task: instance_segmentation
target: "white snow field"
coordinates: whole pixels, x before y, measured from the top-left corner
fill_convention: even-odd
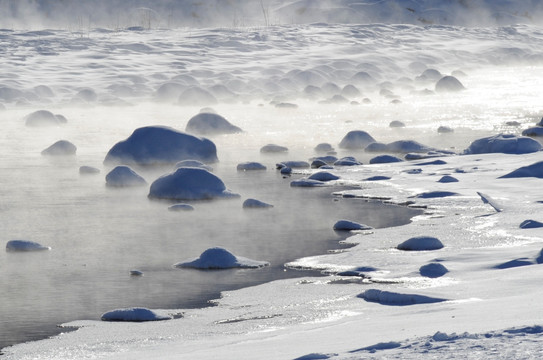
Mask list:
[[[542,116],[543,28],[534,22],[541,10],[539,2],[481,1],[264,1],[256,5],[259,22],[224,12],[221,27],[187,27],[208,24],[197,11],[220,12],[220,7],[181,4],[182,13],[193,9],[192,22],[180,25],[161,16],[162,5],[132,12],[132,21],[117,16],[117,23],[80,20],[78,25],[51,27],[55,19],[74,9],[42,1],[13,14],[15,6],[0,0],[1,25],[0,116],[2,120],[0,179],[0,220],[7,251],[0,253],[0,298],[12,307],[0,319],[34,325],[52,307],[58,312],[75,304],[78,316],[61,325],[62,334],[3,348],[1,359],[393,359],[542,359],[543,196],[541,190],[543,153],[538,138],[519,137],[524,130],[538,125]],[[344,204],[354,201],[420,211],[408,224],[380,228],[356,206],[346,215]],[[206,307],[152,308],[162,296],[174,297],[189,287],[209,297],[211,279],[226,289]],[[315,228],[330,230],[344,218],[340,240],[315,256],[314,244],[297,250],[294,239]],[[125,164],[147,181],[139,186],[106,186],[105,175]],[[40,152],[61,138],[78,148],[67,156],[41,156]],[[111,163],[107,153],[139,128],[149,139],[129,142]],[[198,114],[205,114],[204,130],[192,135],[187,123]],[[275,267],[288,274],[262,284],[262,274]],[[257,199],[267,210],[243,210],[242,199]],[[392,155],[405,161],[369,163],[378,155]],[[174,173],[194,175],[190,180],[162,182]],[[122,10],[123,1],[112,1],[112,18]],[[94,302],[104,296],[109,309],[101,311]],[[244,289],[232,284],[232,276],[246,279]],[[189,152],[199,142],[206,144],[204,152]],[[153,133],[174,132],[176,140]],[[51,17],[39,13],[48,3]],[[280,229],[281,243],[271,229]],[[277,265],[270,259],[289,259]],[[241,235],[251,240],[239,245]]]

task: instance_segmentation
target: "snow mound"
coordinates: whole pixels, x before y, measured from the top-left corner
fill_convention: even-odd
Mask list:
[[[456,77],[452,76],[444,76],[436,83],[435,90],[437,92],[456,92],[464,90],[465,88],[463,85]]]
[[[333,229],[337,231],[343,231],[362,230],[371,230],[372,228],[370,226],[347,220],[339,220],[334,224]]]
[[[169,316],[160,315],[153,311],[149,309],[145,308],[136,307],[134,308],[130,308],[118,309],[110,311],[105,313],[101,315],[101,320],[106,321],[118,321],[137,322],[154,321],[169,320],[173,317]]]
[[[377,289],[369,289],[358,295],[358,297],[363,299],[369,302],[374,302],[378,303],[382,305],[401,306],[414,305],[421,304],[434,303],[446,301],[446,299],[440,298],[431,297],[423,295],[413,294],[405,294],[394,292],[385,291]]]
[[[543,161],[542,161],[526,166],[517,169],[507,174],[498,178],[517,178],[528,177],[543,178]]]
[[[168,210],[173,211],[190,211],[194,210],[194,207],[192,205],[183,203],[179,203],[181,204],[175,204],[168,207]]]
[[[175,170],[176,169],[183,167],[190,167],[201,168],[211,172],[214,170],[211,166],[205,164],[200,161],[196,160],[183,160],[178,162],[174,165]]]
[[[6,251],[15,252],[21,252],[38,251],[49,250],[52,248],[48,247],[47,247],[35,242],[24,240],[11,240],[7,242],[6,247]]]
[[[70,142],[65,140],[59,140],[47,148],[40,153],[45,156],[58,156],[75,155],[77,150],[76,146]]]
[[[188,132],[203,135],[232,134],[242,132],[241,128],[238,127],[232,124],[226,119],[222,116],[217,114],[211,113],[199,113],[191,118],[188,122],[185,130]]]
[[[510,134],[499,134],[497,135],[491,136],[475,140],[470,145],[464,152],[466,154],[500,153],[513,154],[522,154],[540,151],[542,148],[541,144],[535,140],[531,138],[523,136],[518,136]]]
[[[323,182],[329,181],[338,180],[340,177],[329,172],[324,171],[321,171],[317,172],[308,177],[308,179],[312,180],[325,181]]]
[[[543,127],[539,126],[535,126],[537,127],[533,127],[523,130],[521,134],[524,136],[535,137],[539,137],[543,136]]]
[[[429,263],[431,264],[427,264],[420,267],[419,270],[420,275],[425,277],[432,278],[436,278],[440,277],[444,275],[448,272],[448,269],[443,265],[439,263]]]
[[[79,173],[83,175],[92,174],[96,174],[100,173],[100,169],[94,167],[88,166],[81,166],[79,169]]]
[[[258,162],[245,162],[237,165],[237,170],[240,171],[263,170],[267,170],[266,166]]]
[[[270,262],[253,260],[238,256],[236,256],[224,248],[218,247],[214,247],[206,250],[197,258],[175,264],[174,266],[178,268],[216,269],[241,268],[258,268],[268,266]]]
[[[368,133],[364,131],[360,130],[355,130],[347,133],[341,141],[339,147],[343,149],[363,149],[367,147],[371,143],[376,142],[376,140]]]
[[[380,164],[389,163],[402,162],[403,160],[395,156],[389,155],[381,155],[374,157],[368,162],[371,164]]]
[[[448,175],[443,175],[438,181],[438,182],[443,183],[448,183],[457,182],[460,181],[456,178],[452,176]]]
[[[250,198],[244,201],[242,205],[243,208],[269,208],[273,207],[273,205],[254,199]]]
[[[217,98],[208,91],[198,86],[194,86],[184,90],[179,96],[178,100],[178,104],[182,105],[191,106],[203,106],[214,105],[218,103]]]
[[[539,228],[543,227],[543,223],[535,220],[525,220],[518,226],[523,229]]]
[[[39,110],[25,116],[24,118],[26,126],[34,127],[49,126],[57,126],[63,124],[67,122],[65,117],[60,115],[56,115],[49,111],[45,110]]]
[[[129,167],[122,165],[116,167],[109,172],[106,176],[106,185],[113,187],[121,187],[142,186],[147,185],[146,180]]]
[[[179,168],[174,172],[160,177],[151,184],[149,196],[151,198],[185,200],[197,200],[210,199],[220,197],[235,197],[239,196],[226,189],[225,185],[221,179],[215,175],[204,169],[198,168]]]
[[[273,153],[288,152],[288,148],[286,147],[274,144],[266,144],[268,145],[264,145],[260,150],[261,153]]]
[[[434,237],[426,236],[416,236],[418,237],[413,237],[399,244],[397,247],[398,250],[411,251],[437,250],[443,248],[444,246],[440,240]]]
[[[217,162],[216,148],[215,144],[206,138],[201,138],[181,132],[169,127],[157,126],[150,126],[136,129],[126,140],[119,142],[112,147],[107,154],[104,163],[109,164],[115,164],[120,163],[129,165],[132,164],[147,165],[176,163],[182,160],[194,159],[206,162]]]

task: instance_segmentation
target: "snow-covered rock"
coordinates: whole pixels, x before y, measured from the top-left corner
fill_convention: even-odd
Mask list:
[[[331,144],[327,143],[319,143],[314,149],[316,152],[325,153],[331,152],[335,150]]]
[[[519,178],[528,177],[543,178],[543,161],[540,161],[533,164],[526,166],[521,167],[507,174],[498,178]]]
[[[293,180],[290,184],[291,187],[317,187],[324,186],[327,184],[323,181],[321,181],[313,179],[305,178],[300,178],[302,179]]]
[[[543,136],[543,127],[539,126],[535,126],[537,127],[531,127],[527,129],[523,130],[521,134],[524,136],[535,137],[539,137]]]
[[[261,147],[260,152],[263,153],[277,153],[288,152],[288,148],[286,147],[274,144],[268,144]]]
[[[329,172],[325,171],[319,171],[309,176],[308,179],[312,180],[325,181],[323,182],[329,181],[338,180],[340,177]]]
[[[276,164],[276,168],[279,169],[286,167],[301,169],[304,168],[309,168],[310,166],[309,162],[298,160],[290,160],[288,161],[284,161]]]
[[[204,169],[198,168],[192,168],[179,168],[174,172],[163,176],[154,181],[151,185],[149,195],[150,198],[182,200],[199,200],[223,197],[237,197],[239,195],[227,190],[225,185],[221,179],[215,175]]]
[[[215,144],[211,141],[205,138],[201,138],[181,132],[169,127],[157,126],[150,126],[136,129],[127,139],[117,143],[110,149],[105,158],[104,163],[109,164],[124,164],[128,165],[135,164],[143,165],[168,164],[190,159],[199,160],[205,162],[216,162],[218,158]]]
[[[529,219],[522,222],[519,226],[520,228],[525,229],[539,228],[543,227],[543,223],[538,221]]]
[[[184,203],[178,203],[180,204],[175,204],[168,207],[168,210],[171,211],[193,211],[194,209],[194,207],[192,205]]]
[[[198,86],[194,86],[187,89],[183,90],[178,99],[178,103],[181,105],[192,106],[205,106],[214,105],[218,103],[218,99],[208,91]]]
[[[207,135],[230,134],[242,132],[242,129],[230,123],[227,119],[222,116],[218,114],[212,113],[199,113],[191,118],[187,123],[185,131],[191,133],[203,135]]]
[[[362,130],[355,130],[347,133],[341,141],[339,147],[343,149],[363,149],[367,147],[371,143],[376,142],[376,140],[368,133]]]
[[[40,244],[36,242],[25,240],[9,240],[6,245],[6,251],[15,252],[22,252],[37,251],[50,250],[51,248]]]
[[[24,118],[26,126],[34,127],[47,126],[57,126],[63,124],[67,122],[65,117],[60,115],[56,115],[51,112],[47,110],[39,110],[25,116]]]
[[[174,266],[178,268],[216,269],[241,268],[258,268],[268,266],[270,262],[253,260],[235,255],[223,248],[219,247],[213,247],[204,251],[199,257],[175,264]]]
[[[532,138],[523,136],[518,136],[511,134],[500,134],[492,136],[486,137],[473,141],[470,145],[463,153],[468,154],[497,153],[516,154],[522,154],[540,151],[542,148],[541,144]]]
[[[267,168],[266,166],[258,162],[245,162],[237,165],[237,170],[239,171],[243,171],[262,170],[266,170]]]
[[[200,161],[196,160],[183,160],[178,162],[174,165],[175,170],[176,169],[183,167],[192,167],[201,168],[211,172],[214,170],[211,166],[207,165]]]
[[[396,248],[400,250],[411,251],[418,251],[433,250],[437,250],[443,248],[444,246],[440,240],[434,237],[428,236],[416,236],[418,237],[413,237],[401,243]]]
[[[242,205],[243,208],[270,208],[274,206],[271,204],[266,203],[256,199],[249,198],[244,201]]]
[[[444,76],[436,83],[435,90],[437,92],[456,92],[461,91],[465,89],[464,85],[455,77],[453,76]]]
[[[92,174],[96,174],[100,173],[100,169],[96,168],[97,167],[88,166],[84,165],[79,168],[79,173],[82,175]]]
[[[106,176],[106,186],[117,187],[146,186],[147,184],[146,180],[129,167],[123,165],[119,165],[110,171]]]
[[[394,120],[389,123],[389,127],[394,128],[401,128],[405,127],[405,123],[399,120]]]
[[[47,156],[60,156],[75,155],[77,150],[76,146],[70,142],[66,140],[59,140],[47,148],[42,151],[41,154]]]
[[[171,316],[161,315],[149,309],[139,307],[135,307],[131,308],[118,309],[107,312],[101,315],[101,320],[106,321],[120,321],[137,322],[154,321],[169,320],[173,318]]]
[[[448,269],[443,265],[439,263],[430,263],[425,265],[424,265],[419,268],[419,272],[422,276],[431,278],[435,278],[440,277],[444,275],[448,272]]]
[[[460,181],[456,178],[450,175],[443,175],[438,181],[438,182],[443,183],[448,183],[456,182]]]
[[[362,163],[360,162],[355,158],[351,156],[347,156],[337,160],[332,164],[335,166],[353,166],[362,165]]]
[[[425,296],[426,295],[410,294],[406,294],[395,292],[386,291],[377,289],[368,289],[362,293],[357,296],[369,302],[375,302],[384,305],[403,306],[421,304],[433,303],[445,301],[447,299]]]
[[[333,229],[337,231],[344,231],[363,230],[370,230],[373,228],[369,226],[364,224],[363,224],[347,220],[339,220],[334,224]]]
[[[371,164],[377,164],[390,163],[401,162],[404,160],[395,156],[389,155],[381,155],[374,157],[368,162]]]

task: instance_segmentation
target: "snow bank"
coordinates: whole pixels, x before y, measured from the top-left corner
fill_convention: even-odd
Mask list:
[[[234,255],[226,249],[218,247],[210,248],[203,252],[199,257],[175,264],[174,266],[180,268],[214,269],[243,268],[258,268],[267,266],[270,264],[265,261],[257,261]]]
[[[121,165],[116,167],[109,172],[106,176],[106,185],[112,187],[124,187],[139,186],[143,186],[147,185],[146,180],[129,167]]]
[[[41,154],[47,156],[64,156],[75,155],[77,150],[76,146],[70,142],[65,140],[59,140],[47,148],[42,151]]]
[[[174,172],[163,176],[154,181],[151,185],[149,195],[150,198],[181,200],[199,200],[216,198],[221,197],[235,197],[239,196],[226,189],[225,185],[221,179],[215,175],[204,169],[198,168],[182,168],[178,169]]]
[[[209,140],[204,138],[200,138],[181,132],[169,127],[157,126],[150,126],[136,129],[126,140],[117,143],[109,150],[105,158],[104,163],[109,164],[117,164],[119,163],[128,165],[135,164],[142,165],[167,164],[192,159],[207,162],[213,162],[217,161],[216,148],[215,144]]]
[[[48,247],[47,247],[35,242],[24,240],[11,240],[7,242],[6,247],[6,251],[15,252],[21,252],[38,251],[49,250],[52,248]]]
[[[242,132],[241,128],[231,124],[227,119],[220,115],[212,113],[199,113],[191,118],[188,122],[185,130],[190,133],[193,133],[203,135],[207,135],[230,134]]]
[[[135,307],[131,308],[118,309],[107,312],[101,315],[101,319],[104,321],[116,321],[139,322],[154,321],[169,320],[173,318],[170,316],[161,315],[149,309],[139,307]]]

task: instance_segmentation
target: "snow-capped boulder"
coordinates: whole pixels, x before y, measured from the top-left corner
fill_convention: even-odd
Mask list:
[[[331,152],[335,151],[335,150],[331,144],[327,143],[319,143],[314,149],[316,152],[325,153]]]
[[[428,236],[418,236],[409,239],[403,242],[396,247],[400,250],[411,251],[418,251],[433,250],[437,250],[443,248],[444,246],[440,240],[434,237]]]
[[[539,126],[535,126],[537,127],[533,127],[523,130],[522,133],[523,136],[535,137],[539,137],[543,136],[543,127]]]
[[[226,119],[222,116],[217,114],[211,113],[199,113],[191,118],[188,122],[186,126],[186,132],[204,135],[230,134],[242,132],[241,128],[238,127],[232,124]]]
[[[439,263],[430,263],[420,267],[419,270],[420,275],[425,277],[432,278],[436,278],[440,277],[444,275],[448,272],[448,269],[443,265]]]
[[[295,168],[300,168],[298,169],[305,168],[309,168],[310,164],[309,163],[305,161],[295,160],[291,160],[289,161],[284,161],[276,164],[276,168],[279,169],[286,167]]]
[[[199,257],[175,264],[174,266],[178,268],[216,269],[241,268],[258,268],[268,266],[270,262],[253,260],[235,255],[223,248],[219,247],[213,247],[204,251]]]
[[[184,160],[192,159],[207,162],[218,162],[216,147],[213,142],[205,138],[201,138],[181,132],[169,127],[157,126],[150,126],[136,129],[127,139],[117,143],[110,149],[105,158],[104,163],[109,164],[124,164],[129,165],[133,164],[144,165],[167,164],[175,163]]]
[[[51,248],[42,245],[36,242],[24,240],[9,240],[6,245],[6,251],[15,252],[22,252],[39,251],[50,250]]]
[[[328,165],[327,163],[319,159],[314,159],[311,163],[311,168],[313,169],[317,169],[322,167]]]
[[[524,220],[519,226],[520,228],[525,229],[539,228],[543,227],[543,223],[535,220]]]
[[[441,134],[453,133],[454,131],[454,129],[450,127],[441,125],[443,126],[441,126],[438,127],[437,132]]]
[[[129,167],[128,166],[120,165],[111,170],[106,176],[106,186],[117,187],[146,186],[147,184],[146,180]]]
[[[270,208],[274,206],[256,199],[249,198],[244,201],[242,205],[243,208]]]
[[[374,157],[368,162],[371,164],[381,164],[388,163],[403,162],[403,160],[395,156],[389,155],[381,155]]]
[[[329,181],[338,180],[340,177],[329,172],[325,171],[319,171],[309,176],[308,179],[312,180],[325,181],[323,182]]]
[[[60,115],[56,115],[49,111],[45,110],[39,110],[25,116],[24,118],[26,126],[34,127],[45,126],[57,126],[66,123],[66,118]]]
[[[174,82],[163,83],[156,91],[155,94],[155,99],[159,101],[173,101],[178,100],[181,94],[187,87],[186,85]]]
[[[211,166],[207,165],[200,161],[196,160],[183,160],[178,162],[174,165],[175,170],[176,169],[183,167],[192,167],[201,168],[211,172],[214,170]]]
[[[363,149],[367,147],[371,143],[376,142],[376,140],[368,133],[364,131],[360,130],[355,130],[347,133],[341,141],[339,147],[343,149]]]
[[[528,177],[543,178],[543,161],[541,161],[527,166],[521,167],[507,174],[498,178],[517,178]]]
[[[264,145],[260,150],[261,153],[277,153],[288,152],[288,148],[286,147],[274,144],[266,144],[268,145]]]
[[[235,197],[239,196],[226,189],[225,185],[221,179],[215,175],[204,169],[198,168],[179,168],[174,172],[163,176],[154,181],[151,185],[149,195],[150,198],[182,200],[199,200],[223,197]]]
[[[245,162],[237,165],[237,170],[239,171],[243,171],[262,170],[267,170],[267,167],[264,165],[258,162]]]
[[[76,98],[82,100],[86,102],[94,102],[98,99],[98,95],[97,94],[93,89],[89,88],[84,88],[80,90],[76,93]]]
[[[136,307],[134,308],[130,308],[118,309],[107,312],[101,315],[101,321],[118,321],[137,322],[154,321],[169,320],[173,318],[171,316],[161,315],[149,309],[145,308]]]
[[[372,228],[370,226],[347,220],[339,220],[334,224],[333,229],[337,231],[344,231],[363,230],[371,230]]]
[[[175,204],[168,207],[168,210],[171,211],[193,211],[194,209],[194,207],[192,205],[183,203],[178,203],[180,204]]]
[[[291,187],[317,187],[324,186],[327,184],[323,181],[305,178],[301,178],[293,181],[290,184]]]
[[[181,105],[194,106],[205,106],[214,105],[218,103],[218,99],[208,91],[198,86],[194,86],[187,89],[183,90],[178,99],[178,103]]]
[[[339,159],[332,164],[335,166],[352,166],[361,165],[363,164],[354,158],[355,157],[348,156],[340,159]]]
[[[498,153],[515,154],[522,154],[540,151],[542,148],[541,144],[537,141],[529,137],[522,136],[518,136],[511,134],[499,134],[492,136],[479,139],[472,142],[468,148],[463,152],[466,154]]]
[[[412,152],[417,153],[425,153],[434,149],[413,140],[400,140],[387,144],[387,148],[388,152],[401,153],[408,153]]]
[[[448,183],[457,182],[460,181],[456,178],[452,176],[448,175],[443,175],[438,181],[438,182],[443,183]]]
[[[76,153],[77,147],[69,141],[63,140],[59,140],[47,148],[42,151],[41,154],[47,156],[58,156],[75,155]]]
[[[435,87],[435,91],[438,92],[456,92],[464,90],[465,88],[463,85],[456,77],[452,76],[444,76],[436,83]]]
[[[363,299],[369,302],[373,302],[378,303],[384,305],[403,306],[421,304],[441,302],[447,300],[442,298],[438,298],[415,294],[405,294],[394,292],[387,291],[376,289],[369,289],[358,295],[358,297]]]
[[[401,128],[405,127],[405,123],[399,120],[394,120],[389,123],[389,127],[394,128]]]

